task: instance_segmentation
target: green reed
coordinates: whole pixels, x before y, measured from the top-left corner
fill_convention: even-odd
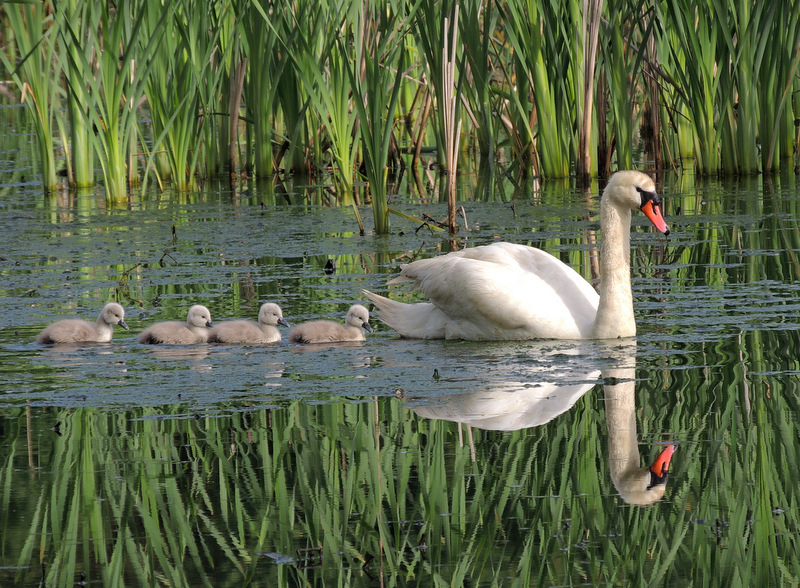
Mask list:
[[[352,197],[357,150],[358,146],[354,136],[357,123],[357,116],[351,104],[351,83],[348,71],[348,57],[337,42],[340,34],[348,32],[348,24],[354,18],[353,12],[358,8],[354,2],[346,2],[337,12],[317,11],[317,15],[306,14],[307,20],[296,25],[300,39],[301,53],[293,56],[296,69],[309,96],[309,102],[318,122],[326,132],[326,136],[319,135],[316,140],[328,143],[335,182],[345,201],[351,201]]]
[[[354,42],[355,50],[352,61],[348,59],[348,75],[352,90],[353,106],[358,118],[358,129],[362,144],[364,174],[368,182],[372,204],[375,230],[376,234],[388,234],[390,226],[387,202],[387,190],[388,160],[395,122],[395,112],[399,98],[405,66],[405,53],[400,46],[403,36],[402,29],[398,30],[397,20],[404,16],[385,10],[360,16],[364,19],[358,22],[357,35],[359,39]],[[339,43],[339,50],[347,55],[345,43]]]
[[[514,53],[517,92],[512,93],[512,104],[515,111],[515,120],[522,124],[526,134],[531,139],[535,136],[535,147],[539,161],[538,173],[545,178],[563,178],[569,174],[570,151],[574,143],[576,89],[567,82],[572,79],[573,57],[569,51],[571,34],[577,34],[568,5],[539,3],[532,0],[511,0],[502,5],[503,17],[509,44]],[[532,115],[528,93],[532,96],[532,103],[536,108]]]
[[[482,167],[494,166],[499,129],[496,123],[496,112],[499,106],[499,101],[492,83],[495,72],[495,63],[498,58],[493,36],[498,26],[499,12],[495,3],[467,2],[460,5],[462,10],[459,20],[459,37],[463,43],[465,63],[463,73],[467,81],[459,86],[462,94],[468,102],[465,110],[477,142]]]
[[[416,48],[420,55],[426,76],[425,89],[435,105],[430,118],[433,127],[432,134],[439,164],[446,165],[446,154],[445,150],[447,129],[443,111],[441,105],[446,101],[444,84],[445,74],[445,59],[449,54],[445,55],[445,47],[444,42],[446,35],[444,28],[446,22],[452,23],[455,2],[447,0],[441,2],[433,0],[420,0],[418,7],[414,13],[414,22],[412,29],[416,43]],[[460,52],[456,61],[461,62]],[[452,38],[452,30],[448,33]]]
[[[341,202],[352,203],[356,170],[364,170],[375,193],[380,194],[383,143],[365,130],[348,72],[357,49],[379,64],[395,53],[377,53],[360,21],[365,14],[395,17],[381,25],[383,37],[399,39],[408,72],[397,80],[397,112],[385,113],[396,89],[378,67],[370,76],[360,71],[359,83],[393,88],[378,104],[364,103],[364,113],[405,119],[411,145],[402,145],[404,134],[391,127],[391,155],[397,164],[400,152],[435,153],[440,169],[454,166],[445,159],[447,141],[476,146],[482,162],[500,162],[506,171],[557,179],[578,171],[590,177],[609,166],[635,167],[643,150],[663,146],[668,161],[694,167],[698,172],[740,174],[777,171],[795,153],[800,61],[800,13],[797,0],[752,4],[741,0],[709,1],[667,0],[650,5],[640,0],[624,3],[471,0],[461,4],[452,89],[462,127],[447,129],[444,116],[444,21],[452,22],[453,2],[402,2],[284,3],[256,0],[208,3],[202,11],[193,0],[164,4],[151,0],[124,0],[112,9],[99,2],[46,3],[56,18],[28,3],[5,3],[0,11],[15,33],[2,52],[2,63],[30,108],[46,190],[56,187],[55,158],[63,147],[72,184],[91,185],[94,158],[100,166],[110,200],[119,200],[141,177],[140,152],[156,162],[158,178],[172,177],[187,190],[196,186],[197,177],[220,178],[223,158],[233,144],[246,170],[265,177],[277,172],[330,174]],[[242,63],[244,125],[230,127],[230,83]],[[374,218],[387,217],[379,194]]]
[[[59,114],[61,90],[58,83],[58,75],[61,71],[63,58],[59,53],[57,47],[58,25],[42,6],[23,2],[17,3],[6,3],[2,8],[13,32],[16,51],[20,63],[12,63],[4,50],[0,51],[0,60],[16,86],[34,124],[39,161],[45,191],[55,191],[58,186],[54,135],[64,125]]]
[[[715,123],[715,101],[717,94],[718,81],[715,70],[717,55],[717,31],[713,14],[705,10],[697,11],[694,4],[680,0],[670,0],[663,5],[663,20],[671,22],[674,26],[670,33],[675,35],[676,41],[668,44],[672,69],[687,97],[686,103],[693,129],[695,144],[694,148],[696,167],[701,173],[715,173],[719,168],[719,143]]]
[[[91,142],[92,126],[88,122],[87,104],[80,102],[74,94],[69,94],[67,98],[69,117],[69,141],[64,141],[64,146],[68,151],[67,159],[71,182],[78,188],[94,185],[94,153]],[[96,25],[93,13],[97,7],[94,3],[69,0],[63,17],[69,22],[77,24],[77,36],[83,39],[88,39],[88,29]],[[66,77],[70,79],[80,79],[91,74],[80,67],[83,60],[74,58],[66,60]],[[69,43],[63,51],[70,52],[82,52],[87,61],[91,61],[94,48],[89,42],[81,44]],[[62,41],[70,41],[62,36]]]
[[[613,126],[616,143],[617,163],[620,169],[630,169],[633,165],[634,106],[637,98],[640,60],[636,58],[636,51],[631,42],[637,28],[626,23],[635,23],[639,21],[639,5],[621,3],[609,8],[609,18],[605,33],[609,42],[603,54],[604,69],[610,94],[610,107],[613,114]],[[642,42],[641,49],[643,49],[645,40],[636,35],[636,43]]]
[[[161,9],[154,27],[146,39],[142,34],[142,23],[147,14],[141,3],[130,2],[121,4],[117,11],[106,6],[99,12],[98,29],[88,31],[88,37],[82,39],[73,23],[62,20],[61,33],[67,44],[87,43],[108,48],[97,54],[95,62],[82,52],[69,53],[68,57],[75,70],[96,73],[80,79],[67,78],[68,91],[80,104],[87,105],[85,111],[95,132],[91,137],[103,172],[107,200],[123,200],[127,198],[128,188],[139,182],[138,164],[135,158],[138,150],[139,102],[144,95],[145,88],[165,24],[175,11],[177,4]]]
[[[800,111],[796,106],[793,111],[790,95],[797,95],[798,79],[797,75],[800,70],[800,44],[796,43],[800,35],[800,14],[795,3],[783,2],[768,7],[756,6],[760,16],[756,35],[760,40],[757,55],[758,61],[758,78],[756,83],[759,105],[758,131],[761,142],[762,171],[778,171],[781,161],[796,155],[793,139],[795,122]]]
[[[213,117],[202,114],[212,111],[213,104],[205,101],[205,96],[219,94],[224,71],[217,61],[222,53],[219,41],[220,29],[213,27],[204,6],[187,0],[182,5],[171,24],[174,28],[156,48],[156,54],[145,91],[152,123],[153,143],[150,161],[161,152],[168,163],[166,178],[159,174],[159,182],[171,178],[175,187],[182,192],[197,189],[197,171],[201,153],[202,127],[212,124]],[[162,10],[149,4],[145,26],[147,38],[158,34],[163,18]],[[199,90],[200,86],[205,86],[204,93]]]
[[[281,40],[295,33],[290,29],[281,29],[276,26],[281,24],[281,20],[273,21],[269,15],[277,11],[276,2],[266,2],[264,8],[256,1],[237,2],[238,19],[241,28],[245,54],[248,58],[248,76],[245,81],[243,96],[246,108],[248,127],[252,129],[255,174],[259,176],[272,176],[276,170],[274,142],[277,136],[274,119],[277,107],[277,99],[283,71],[289,62],[289,54],[281,44]]]

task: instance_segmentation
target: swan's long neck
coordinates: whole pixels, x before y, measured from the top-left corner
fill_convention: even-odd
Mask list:
[[[602,233],[602,241],[599,258],[601,277],[598,309],[593,329],[593,337],[603,339],[635,336],[636,332],[630,277],[630,231],[631,213],[630,209],[617,206],[604,196],[601,202],[601,215],[600,222]]]
[[[640,469],[640,455],[637,442],[637,432],[635,414],[635,371],[632,367],[627,369],[604,370],[602,376],[605,381],[604,390],[607,427],[608,431],[609,461],[612,481],[618,489],[625,484],[626,475],[630,470]]]
[[[650,486],[651,475],[649,469],[640,465],[640,455],[638,447],[635,402],[635,367],[618,369],[605,370],[601,373],[604,380],[605,407],[608,435],[608,453],[610,474],[612,482],[622,498],[628,503],[642,506],[660,499],[664,495],[665,484]]]

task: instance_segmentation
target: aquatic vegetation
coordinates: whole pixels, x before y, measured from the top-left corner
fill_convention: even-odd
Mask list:
[[[421,152],[441,169],[454,168],[461,144],[478,149],[482,164],[502,164],[503,171],[552,179],[578,173],[585,179],[653,159],[655,165],[692,167],[702,174],[777,172],[795,152],[800,62],[800,7],[797,0],[752,4],[745,1],[633,0],[621,3],[470,0],[458,5],[462,15],[455,24],[453,1],[407,0],[325,3],[304,0],[288,3],[257,0],[215,1],[201,6],[192,0],[162,3],[145,0],[124,0],[111,7],[98,1],[33,4],[7,2],[0,10],[13,34],[6,38],[1,63],[29,108],[39,145],[41,173],[46,190],[56,187],[56,161],[62,149],[72,184],[91,184],[93,160],[99,164],[110,200],[119,200],[142,179],[141,154],[162,182],[170,178],[180,190],[195,190],[199,178],[218,178],[226,160],[238,170],[264,177],[279,173],[310,174],[335,183],[340,203],[359,204],[353,188],[359,174],[367,180],[378,234],[388,230],[386,169],[420,163]],[[459,41],[446,51],[444,40],[457,34]]]

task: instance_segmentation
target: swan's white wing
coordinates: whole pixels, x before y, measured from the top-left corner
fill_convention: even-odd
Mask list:
[[[402,275],[413,280],[416,288],[421,290],[436,307],[449,317],[446,338],[485,339],[588,338],[597,311],[598,294],[578,273],[548,253],[535,248],[507,243],[496,243],[491,245],[473,248],[430,259],[420,260],[404,266]]]
[[[462,423],[485,430],[501,430],[510,431],[539,426],[548,422],[571,408],[579,398],[594,387],[600,375],[600,370],[587,373],[583,378],[577,379],[574,383],[538,382],[534,378],[532,382],[507,383],[497,388],[479,392],[457,394],[449,397],[428,399],[425,404],[420,403],[410,406],[413,411],[424,418],[445,420]]]

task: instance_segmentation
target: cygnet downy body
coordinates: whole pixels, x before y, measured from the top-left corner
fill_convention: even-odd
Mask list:
[[[81,319],[66,319],[55,322],[43,330],[37,337],[37,342],[41,344],[68,343],[95,342],[108,342],[113,338],[113,325],[118,325],[128,331],[128,327],[124,320],[125,309],[117,303],[107,303],[100,313],[95,324]]]
[[[139,342],[145,344],[156,344],[183,345],[203,343],[207,342],[209,333],[209,327],[213,327],[210,312],[204,305],[194,305],[189,310],[186,323],[182,323],[178,321],[167,321],[154,324],[141,333],[139,337]]]
[[[299,325],[290,331],[289,336],[290,340],[297,343],[321,343],[359,341],[365,340],[364,330],[372,332],[372,328],[369,322],[369,312],[363,305],[353,305],[348,311],[344,325],[333,321],[324,320],[312,321]]]
[[[233,320],[220,323],[212,328],[209,333],[208,341],[212,342],[232,344],[265,344],[279,342],[282,336],[276,325],[290,326],[288,322],[284,320],[280,306],[274,303],[265,303],[259,308],[258,323],[248,320]]]

